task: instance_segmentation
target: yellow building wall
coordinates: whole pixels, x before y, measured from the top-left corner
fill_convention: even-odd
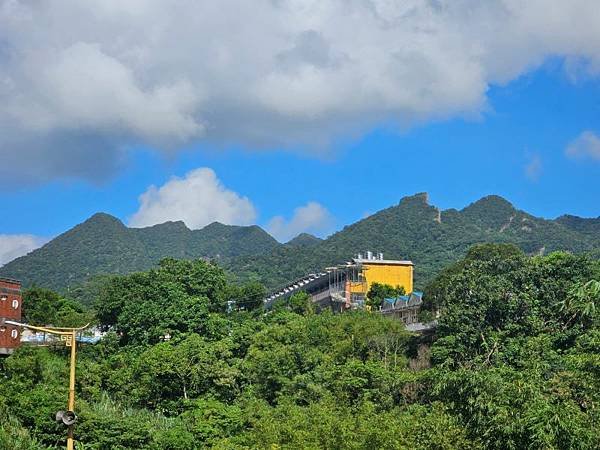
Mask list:
[[[413,265],[399,265],[373,264],[363,263],[363,273],[366,279],[366,289],[368,291],[373,283],[387,284],[393,287],[400,286],[404,287],[407,294],[413,292]]]

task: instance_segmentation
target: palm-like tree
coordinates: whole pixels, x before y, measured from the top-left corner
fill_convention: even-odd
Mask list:
[[[580,321],[583,325],[590,325],[594,320],[597,314],[597,306],[600,306],[600,281],[590,280],[588,282],[576,285],[570,292],[561,305],[561,311],[565,311],[570,315],[564,327],[566,328],[576,320]]]

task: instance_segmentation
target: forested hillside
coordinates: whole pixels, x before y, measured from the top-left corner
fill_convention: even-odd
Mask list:
[[[360,251],[370,250],[384,252],[386,258],[410,259],[415,262],[417,287],[423,288],[443,267],[460,259],[471,245],[482,242],[513,243],[529,254],[544,254],[558,249],[578,253],[594,251],[600,255],[600,219],[585,219],[572,216],[563,216],[555,220],[545,220],[515,209],[510,203],[498,196],[485,197],[461,210],[452,209],[441,211],[428,203],[426,193],[403,198],[396,206],[388,208],[347,227],[324,240],[303,233],[286,244],[280,244],[259,227],[226,226],[215,222],[200,230],[190,230],[181,222],[170,222],[143,229],[129,229],[115,218],[105,214],[98,214],[35,251],[0,268],[0,274],[23,280],[26,285],[37,284],[66,292],[78,286],[91,277],[101,274],[122,274],[152,268],[163,256],[190,259],[202,257],[213,259],[227,269],[231,277],[240,281],[258,280],[270,289],[310,272],[318,271],[327,266],[343,263]]]
[[[415,262],[416,285],[422,288],[445,266],[463,257],[471,245],[484,242],[513,243],[529,254],[543,254],[557,250],[566,250],[578,253],[600,248],[600,230],[596,232],[587,229],[582,233],[583,224],[594,224],[598,220],[578,218],[577,225],[561,221],[540,219],[518,210],[500,196],[485,197],[460,211],[453,209],[442,211],[428,204],[426,193],[402,199],[398,205],[381,211],[346,228],[307,250],[301,248],[275,247],[270,254],[246,256],[232,260],[228,266],[230,270],[244,278],[256,276],[269,287],[273,287],[309,272],[346,261],[357,252],[366,250],[383,251],[386,258],[409,259]]]
[[[184,259],[208,258],[220,261],[243,255],[253,255],[267,252],[280,244],[262,229],[256,226],[229,226],[218,223],[211,224],[200,230],[190,230],[181,222],[169,222],[145,228],[128,228],[118,219],[107,214],[99,213],[29,254],[13,261],[0,268],[0,274],[22,280],[25,285],[38,285],[66,292],[80,285],[91,277],[102,274],[123,274],[148,269],[154,266],[164,257],[172,257]]]
[[[297,247],[301,246],[305,247],[317,245],[322,242],[322,239],[307,233],[302,233],[285,244],[288,246],[293,246]]]
[[[254,285],[230,286],[222,269],[204,261],[164,260],[158,269],[108,279],[96,301],[96,320],[111,332],[98,344],[82,344],[79,349],[75,437],[82,447],[103,450],[123,449],[184,450],[207,448],[224,449],[452,449],[600,449],[600,307],[600,262],[566,253],[529,257],[511,245],[482,245],[471,249],[466,257],[442,272],[425,293],[429,308],[441,312],[436,334],[421,337],[407,333],[401,322],[364,311],[315,314],[307,297],[299,294],[266,315],[261,307],[261,296]],[[36,348],[24,346],[12,356],[0,361],[0,449],[33,450],[63,447],[66,431],[53,422],[54,413],[63,408],[67,397],[68,353],[63,346]],[[32,320],[52,316],[58,326],[89,319],[67,302],[48,292],[38,289],[24,293],[25,314]]]

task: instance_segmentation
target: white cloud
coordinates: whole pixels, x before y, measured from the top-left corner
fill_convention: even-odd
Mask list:
[[[198,229],[215,221],[231,225],[248,225],[253,223],[256,217],[256,210],[250,200],[224,187],[212,169],[206,168],[199,168],[188,173],[182,178],[174,177],[161,187],[151,186],[139,197],[140,205],[139,210],[129,219],[129,225],[135,227],[143,227],[170,221],[183,221],[190,229]]]
[[[0,266],[5,264],[20,256],[26,255],[28,253],[41,246],[49,240],[47,239],[32,235],[16,235],[0,234]]]
[[[590,159],[600,161],[600,137],[591,131],[584,131],[568,145],[565,152],[568,157],[579,159]]]
[[[248,198],[226,188],[220,181],[213,170],[209,168],[198,168],[188,173],[182,178],[174,177],[160,187],[150,186],[139,198],[140,208],[129,218],[129,225],[133,227],[144,227],[171,221],[182,220],[190,229],[199,229],[215,221],[231,225],[248,225],[256,223],[257,212],[252,202]],[[311,202],[295,209],[292,217],[289,221],[281,216],[274,216],[266,226],[267,231],[280,241],[285,242],[303,232],[321,235],[333,231],[334,219],[328,210],[317,202]]]
[[[537,154],[530,155],[529,161],[525,167],[525,174],[528,179],[532,181],[537,182],[542,174],[543,166],[541,156]]]
[[[36,99],[37,110],[25,109],[33,102],[27,102],[7,105],[6,109],[21,122],[29,120],[29,125],[35,132],[67,128],[74,123],[83,128],[96,128],[134,134],[149,142],[174,141],[185,141],[192,137],[200,136],[203,132],[202,124],[191,116],[198,103],[198,94],[187,81],[181,80],[162,83],[158,86],[142,87],[136,80],[131,68],[103,51],[99,45],[78,42],[51,55],[44,55],[50,58],[41,74],[36,74],[36,84],[44,94],[43,99]]]
[[[286,242],[293,238],[299,234],[305,232],[322,236],[332,230],[334,221],[332,216],[327,209],[317,202],[310,202],[305,205],[295,209],[292,217],[288,222],[284,217],[280,216],[273,217],[268,224],[266,228],[268,232],[281,242]]]
[[[0,158],[0,176],[31,180],[70,176],[102,178],[117,170],[128,147],[144,144],[171,150],[202,140],[213,143],[276,148],[286,147],[323,151],[332,138],[342,134],[356,136],[382,121],[404,127],[418,122],[483,113],[490,85],[506,83],[535,68],[551,56],[565,57],[567,73],[596,77],[600,71],[600,9],[596,0],[402,0],[223,0],[218,2],[183,0],[50,0],[46,1],[0,0]]]

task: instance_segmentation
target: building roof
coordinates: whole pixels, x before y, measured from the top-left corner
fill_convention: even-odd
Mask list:
[[[17,284],[21,285],[21,281],[14,279],[4,277],[0,277],[0,282],[4,282],[13,284]]]
[[[287,284],[268,296],[264,301],[265,304],[269,306],[277,299],[283,299],[292,295],[296,292],[303,290],[308,290],[322,284],[329,282],[329,271],[325,272],[313,273]]]
[[[361,264],[366,265],[370,264],[383,265],[395,265],[414,266],[413,262],[409,260],[389,260],[379,259],[353,258],[353,262],[356,264]]]

